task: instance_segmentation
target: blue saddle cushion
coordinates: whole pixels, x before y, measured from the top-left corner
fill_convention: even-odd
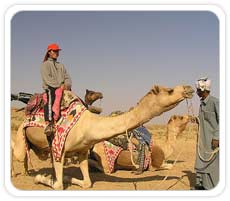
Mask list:
[[[141,143],[146,143],[144,144],[150,145],[151,138],[151,134],[150,133],[144,126],[141,126],[137,128],[132,131],[135,136]]]

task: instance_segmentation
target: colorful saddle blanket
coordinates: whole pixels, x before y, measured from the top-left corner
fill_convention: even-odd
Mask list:
[[[105,156],[106,154],[106,158],[109,168],[109,173],[115,172],[114,171],[115,162],[120,153],[123,149],[124,148],[115,145],[108,141],[103,141]],[[145,153],[144,169],[146,170],[149,166],[151,163],[151,154],[149,151],[148,154]],[[152,146],[150,143],[150,150],[152,150]],[[130,146],[131,146],[130,144],[128,148],[129,150],[131,149]],[[133,147],[132,150],[136,149],[134,145]]]
[[[55,126],[56,126],[56,131],[52,144],[52,149],[55,161],[60,161],[65,141],[66,138],[70,130],[75,124],[77,122],[81,115],[86,109],[86,107],[81,103],[83,102],[77,101],[76,100],[71,103],[70,103],[69,107],[62,110],[60,119],[58,121]],[[24,128],[27,127],[41,127],[45,128],[46,125],[44,119],[44,113],[43,109],[39,109],[33,116],[29,115],[27,117],[25,121],[24,122]]]

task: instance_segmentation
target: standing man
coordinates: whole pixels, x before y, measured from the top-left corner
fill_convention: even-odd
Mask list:
[[[210,95],[211,80],[207,78],[200,78],[196,83],[197,94],[200,98],[199,121],[199,132],[197,144],[197,150],[195,166],[196,178],[196,184],[194,188],[196,190],[208,190],[214,188],[218,184],[219,180],[219,154],[218,150],[219,144],[219,100],[216,98]]]
[[[45,129],[45,134],[48,136],[54,133],[55,131],[54,125],[54,121],[52,107],[54,103],[55,99],[55,91],[60,88],[63,90],[65,89],[70,90],[71,88],[71,79],[69,75],[66,70],[64,65],[57,61],[57,59],[59,55],[59,51],[61,50],[58,45],[59,44],[49,44],[46,51],[45,57],[41,66],[41,75],[43,83],[43,88],[45,91],[47,95],[47,102],[44,107],[44,117],[47,125]]]

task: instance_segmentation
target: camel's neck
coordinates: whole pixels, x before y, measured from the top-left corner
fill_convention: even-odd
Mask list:
[[[100,141],[111,138],[115,136],[126,132],[126,130],[130,130],[139,126],[148,121],[154,116],[156,116],[162,113],[162,112],[157,105],[154,110],[154,112],[149,110],[148,108],[144,107],[144,105],[141,101],[135,108],[130,111],[120,115],[112,117],[105,117],[96,115],[95,118],[92,118],[92,122],[90,126],[94,134],[94,136],[92,136],[96,141]],[[95,137],[95,132],[97,134]]]
[[[174,145],[176,141],[176,138],[179,133],[179,129],[177,128],[170,128],[168,125],[167,129],[166,138],[166,142],[170,144],[173,144]]]
[[[166,139],[165,143],[162,147],[163,152],[164,150],[165,158],[167,158],[173,153],[176,142],[176,137],[178,133],[178,129],[174,128],[167,127]]]

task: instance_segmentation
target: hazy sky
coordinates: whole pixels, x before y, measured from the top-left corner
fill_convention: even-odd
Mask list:
[[[58,43],[62,49],[58,60],[64,64],[72,78],[74,92],[83,98],[86,89],[101,91],[104,95],[101,106],[105,115],[117,110],[126,111],[137,103],[150,89],[152,85],[160,85],[171,87],[182,84],[194,85],[195,81],[202,76],[208,76],[212,81],[212,94],[219,98],[219,21],[215,14],[207,11],[24,11],[16,14],[11,21],[11,93],[25,92],[34,93],[43,91],[41,81],[40,68],[48,43]],[[156,118],[151,122],[160,123],[166,123],[171,114],[183,114],[187,112],[185,101],[174,109]],[[196,93],[192,101],[196,115],[199,103]]]

